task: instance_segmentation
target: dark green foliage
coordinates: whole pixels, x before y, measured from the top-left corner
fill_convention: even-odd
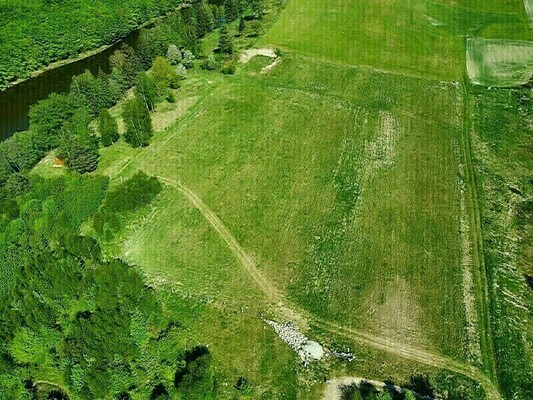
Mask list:
[[[3,159],[7,162],[8,170],[19,172],[31,169],[38,161],[42,157],[43,153],[34,142],[35,134],[31,132],[29,133],[17,133],[7,140],[0,144],[0,152],[4,155]]]
[[[228,29],[227,25],[223,25],[220,29],[219,44],[219,51],[224,54],[232,54],[233,52],[233,41]]]
[[[87,236],[81,236],[77,234],[72,234],[72,233],[65,236],[64,240],[64,244],[69,253],[87,260],[100,260],[101,251],[100,247],[98,243],[94,238]]]
[[[210,6],[212,13],[214,21],[214,28],[216,29],[223,25],[225,22],[225,18],[224,13],[223,6],[218,6],[215,4],[210,4]]]
[[[65,122],[72,117],[77,106],[75,99],[68,95],[52,93],[47,99],[43,100],[31,107],[29,115],[30,125],[30,129],[34,134],[34,138],[37,148],[47,151],[57,146],[59,132]]]
[[[257,20],[252,20],[254,21],[251,21],[248,27],[248,36],[251,37],[256,37],[261,35],[262,33],[263,27],[261,21]]]
[[[210,399],[214,398],[214,379],[211,370],[211,355],[206,347],[202,346],[198,346],[189,351],[185,355],[186,365],[176,373],[175,384],[179,391],[185,398],[196,399]]]
[[[239,5],[237,0],[225,0],[224,3],[224,8],[226,21],[229,23],[235,20],[239,15]]]
[[[100,156],[98,150],[98,141],[97,137],[91,134],[84,134],[71,136],[68,141],[62,144],[59,153],[60,158],[66,159],[68,168],[82,174],[96,170]]]
[[[240,36],[242,35],[246,27],[245,23],[244,18],[241,17],[239,21],[238,31]]]
[[[253,12],[257,18],[261,19],[263,14],[263,0],[251,0],[250,2],[251,8]]]
[[[26,192],[30,188],[31,184],[30,179],[26,176],[20,173],[14,173],[7,179],[4,185],[4,194],[14,198]]]
[[[98,139],[94,133],[89,129],[88,125],[91,119],[86,110],[79,108],[70,121],[65,122],[60,134],[60,146],[57,153],[59,157],[66,160],[68,168],[80,173],[84,173],[93,171],[97,168],[99,159],[98,144]]]
[[[124,120],[126,131],[124,135],[124,140],[133,147],[143,147],[148,146],[151,136],[152,138],[153,132],[151,118],[148,110],[142,101],[136,97],[125,102],[123,113],[122,115]]]
[[[132,47],[124,43],[120,46],[120,50],[115,51],[113,55],[110,58],[110,63],[112,67],[121,73],[125,87],[129,87],[133,85],[136,76],[143,68],[142,60]]]
[[[118,125],[114,117],[110,113],[107,109],[101,111],[98,120],[98,130],[100,134],[100,140],[103,146],[107,147],[112,145],[114,143],[119,139]]]
[[[79,0],[73,5],[71,1],[47,0],[45,1],[22,1],[3,3],[0,9],[0,36],[2,40],[0,44],[0,90],[16,79],[29,77],[30,73],[54,61],[75,56],[82,52],[115,42],[134,30],[141,24],[173,9],[182,1],[178,0],[130,0],[126,2],[113,0],[105,1]]]
[[[6,181],[10,175],[10,174],[14,172],[12,168],[9,163],[7,155],[9,154],[5,151],[4,145],[0,144],[0,185]]]
[[[207,33],[211,31],[214,27],[214,19],[213,14],[211,9],[205,0],[197,2],[194,6],[196,10],[197,24],[197,33],[199,37],[203,37]]]
[[[229,60],[225,62],[224,63],[221,69],[221,72],[226,75],[231,75],[235,74],[236,70],[236,64],[233,60]]]
[[[219,66],[219,64],[213,55],[209,56],[203,61],[201,65],[202,69],[209,70],[216,70]]]
[[[135,95],[138,99],[142,101],[146,108],[151,112],[155,111],[155,103],[157,99],[157,90],[155,82],[153,78],[144,72],[140,72],[137,76],[135,82]]]
[[[154,177],[150,177],[140,171],[131,178],[108,193],[104,203],[99,211],[94,215],[93,222],[93,226],[99,235],[111,235],[121,229],[122,225],[122,220],[128,215],[148,205],[162,191],[162,184]]]
[[[89,109],[90,113],[93,117],[97,116],[101,109],[103,109],[111,107],[113,103],[113,96],[109,84],[107,76],[105,74],[101,73],[95,78],[88,69],[85,73],[73,77],[70,92],[74,96],[83,99],[83,104]]]

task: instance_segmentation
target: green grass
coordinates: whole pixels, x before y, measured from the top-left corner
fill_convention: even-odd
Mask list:
[[[513,87],[522,85],[527,83],[533,73],[533,42],[496,39],[470,39],[467,44],[467,64],[469,77],[474,83],[488,86],[507,87]]]
[[[387,339],[448,356],[455,361],[474,364],[490,374],[490,365],[479,365],[493,357],[490,347],[483,339],[479,355],[471,353],[479,337],[490,334],[481,318],[484,268],[481,258],[486,255],[490,284],[502,284],[514,293],[516,280],[496,280],[493,271],[507,264],[493,255],[489,241],[484,243],[488,250],[478,254],[477,189],[484,189],[483,215],[499,223],[489,224],[483,219],[483,237],[491,237],[505,223],[491,213],[491,194],[497,185],[513,179],[513,169],[519,169],[523,182],[531,162],[505,160],[511,156],[524,161],[530,152],[523,130],[508,139],[504,133],[522,118],[513,112],[499,125],[502,110],[482,97],[489,92],[480,87],[481,101],[455,82],[466,80],[466,37],[532,39],[523,3],[518,0],[478,2],[472,0],[428,2],[409,0],[327,2],[315,0],[291,0],[281,18],[258,44],[283,48],[282,61],[266,74],[259,73],[267,61],[257,57],[231,77],[195,69],[177,93],[178,105],[162,104],[153,116],[157,131],[148,149],[130,149],[122,141],[103,151],[98,173],[110,176],[112,187],[139,170],[182,182],[201,198],[257,263],[264,276],[300,308],[313,315]],[[154,283],[166,283],[190,299],[190,307],[207,302],[201,313],[182,317],[192,336],[212,344],[214,356],[229,383],[249,362],[254,365],[252,379],[275,390],[298,386],[297,391],[286,391],[285,398],[318,398],[321,387],[303,388],[300,381],[322,379],[310,372],[282,370],[268,353],[282,352],[282,360],[294,361],[274,335],[255,317],[217,314],[224,307],[256,314],[268,307],[265,297],[239,264],[222,239],[179,190],[167,186],[150,211],[134,217],[120,239],[108,247],[108,254],[121,256],[143,268]],[[411,373],[432,370],[358,347],[362,359],[355,367],[328,365],[322,367],[333,374],[356,373],[373,378],[406,377]],[[490,288],[499,374],[505,395],[512,392],[523,372],[515,361],[506,359],[504,354],[520,354],[524,347],[504,347],[518,336],[505,335],[505,308]],[[495,153],[488,164],[480,163],[483,181],[476,186],[469,167],[469,134],[481,131],[474,147],[480,159],[486,148]],[[249,336],[262,348],[246,355],[239,353],[239,343]],[[469,116],[485,103],[484,114],[492,123],[485,126]],[[483,168],[493,169],[505,177],[493,181]],[[204,44],[208,50],[216,42],[214,34]],[[504,103],[507,111],[527,107]],[[318,334],[325,343],[341,340]],[[470,323],[475,327],[469,335],[465,326]],[[498,244],[509,240],[496,234]],[[473,282],[469,283],[465,272],[472,272]],[[112,112],[120,114],[120,104]]]
[[[128,166],[181,181],[195,191],[220,218],[249,253],[253,254],[267,277],[303,307],[320,316],[433,349],[461,360],[465,359],[464,312],[462,305],[462,276],[458,232],[459,199],[455,151],[459,122],[455,115],[459,93],[454,86],[321,62],[300,56],[286,55],[281,64],[265,76],[249,72],[226,79],[193,114],[186,116]],[[213,295],[227,297],[231,292],[244,294],[249,282],[230,279],[237,271],[229,253],[217,250],[224,245],[179,194],[169,192],[157,207],[158,212],[130,236],[126,245],[128,259],[155,273]],[[398,317],[397,305],[402,306],[405,319]],[[104,155],[102,166],[111,165]]]
[[[491,281],[492,312],[498,376],[505,398],[528,398],[533,388],[530,378],[533,356],[532,344],[533,333],[529,308],[533,301],[533,293],[524,278],[524,274],[533,274],[533,265],[531,261],[531,247],[533,231],[528,223],[532,216],[530,212],[521,208],[533,199],[533,187],[530,182],[533,165],[532,99],[529,88],[518,89],[498,89],[489,91],[478,89],[474,90],[475,112],[473,130],[476,161],[482,181],[483,209],[483,231],[486,259]],[[520,194],[513,192],[511,188],[518,189]]]

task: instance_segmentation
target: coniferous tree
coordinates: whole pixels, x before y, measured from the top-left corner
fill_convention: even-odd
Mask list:
[[[148,30],[143,29],[140,33],[136,48],[136,51],[139,62],[142,67],[142,69],[146,70],[150,68],[153,58],[153,51],[152,47],[151,38]]]
[[[227,25],[223,25],[220,29],[219,44],[219,49],[221,53],[228,54],[232,54],[233,52],[233,42],[230,34],[229,33]]]
[[[200,1],[195,4],[197,20],[197,32],[199,37],[202,37],[213,29],[214,23],[214,19],[212,11],[205,0]]]
[[[225,0],[224,3],[224,8],[225,12],[226,22],[229,23],[233,21],[238,17],[239,13],[239,8],[238,4],[236,0]]]
[[[148,146],[150,139],[153,134],[152,122],[148,110],[141,100],[136,97],[127,101],[124,106],[123,115],[124,122],[126,127],[126,131],[124,135],[124,140],[133,147],[143,147]]]
[[[261,19],[263,14],[263,5],[262,1],[264,0],[251,0],[251,7],[253,12],[257,18]]]
[[[118,126],[116,121],[107,109],[101,110],[98,120],[98,128],[100,135],[101,143],[106,147],[110,146],[114,143],[119,139]]]
[[[242,35],[246,27],[245,23],[244,18],[241,17],[240,19],[238,28],[239,36],[243,36]]]

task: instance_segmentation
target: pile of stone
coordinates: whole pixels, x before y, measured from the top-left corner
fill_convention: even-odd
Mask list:
[[[291,322],[290,321],[284,324],[281,324],[271,320],[265,320],[265,322],[273,328],[279,337],[293,349],[300,357],[305,365],[314,360],[320,360],[324,355],[324,351],[322,347],[319,343],[310,340],[303,334],[299,331],[298,327]]]

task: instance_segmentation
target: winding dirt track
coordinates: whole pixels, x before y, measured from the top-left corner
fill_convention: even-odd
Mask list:
[[[398,342],[389,338],[377,337],[375,335],[337,324],[309,314],[288,303],[282,294],[261,272],[253,259],[240,245],[235,238],[222,222],[196,194],[180,182],[161,176],[157,177],[166,184],[179,190],[201,213],[225,242],[248,274],[269,300],[276,303],[283,315],[287,318],[297,321],[304,321],[311,326],[314,326],[332,334],[348,338],[369,347],[398,356],[402,358],[430,366],[451,371],[468,377],[480,383],[484,388],[489,399],[496,400],[501,400],[502,398],[498,390],[489,378],[476,368],[467,364],[463,364],[444,356],[436,354]]]

